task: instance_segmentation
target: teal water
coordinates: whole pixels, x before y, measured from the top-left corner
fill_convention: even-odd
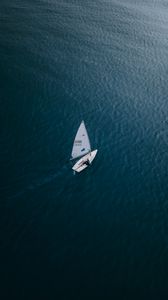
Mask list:
[[[1,299],[117,299],[130,299],[131,292],[136,292],[136,299],[148,299],[149,295],[157,299],[168,294],[167,280],[168,276],[168,150],[168,34],[168,7],[166,1],[162,0],[135,1],[131,0],[74,1],[40,0],[33,1],[19,0],[2,0],[0,6],[0,117],[1,121],[0,148],[1,173],[0,188],[0,233]],[[69,159],[75,134],[82,119],[85,121],[93,148],[98,148],[98,154],[92,166],[79,175],[73,175]]]

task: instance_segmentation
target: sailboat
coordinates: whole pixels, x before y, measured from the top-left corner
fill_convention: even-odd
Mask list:
[[[91,152],[91,147],[87,131],[85,125],[84,121],[82,121],[79,127],[74,140],[71,156],[71,159],[75,159],[80,158],[75,164],[72,168],[75,172],[80,172],[86,168],[91,164],[94,159],[96,155],[98,150],[97,149],[92,151]]]

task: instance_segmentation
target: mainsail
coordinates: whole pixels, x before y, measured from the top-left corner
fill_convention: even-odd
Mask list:
[[[72,152],[71,157],[72,155],[72,159],[74,159],[80,157],[84,155],[90,151],[91,151],[91,147],[89,139],[86,128],[83,120],[80,125],[76,135],[75,138],[73,145]]]

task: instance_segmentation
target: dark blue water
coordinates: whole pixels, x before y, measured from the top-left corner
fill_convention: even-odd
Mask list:
[[[44,0],[29,1],[23,0],[1,0],[0,9],[0,151],[1,172],[0,189],[0,237],[1,299],[129,299],[132,292],[137,293],[135,298],[148,299],[149,295],[157,299],[168,294],[168,113],[168,6],[166,1],[160,0],[135,1],[131,0],[92,1]],[[75,134],[82,119],[85,121],[93,148],[98,148],[98,153],[93,165],[79,175],[73,176],[69,159]]]

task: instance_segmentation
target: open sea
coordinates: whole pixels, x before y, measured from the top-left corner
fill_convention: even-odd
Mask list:
[[[132,299],[162,299],[168,297],[168,2],[164,0],[57,0],[1,0],[0,9],[0,188],[0,300],[32,300],[36,299],[57,300]],[[99,149],[92,166],[75,176],[72,171],[72,164],[69,160],[75,135],[82,119],[85,122],[93,149]]]

